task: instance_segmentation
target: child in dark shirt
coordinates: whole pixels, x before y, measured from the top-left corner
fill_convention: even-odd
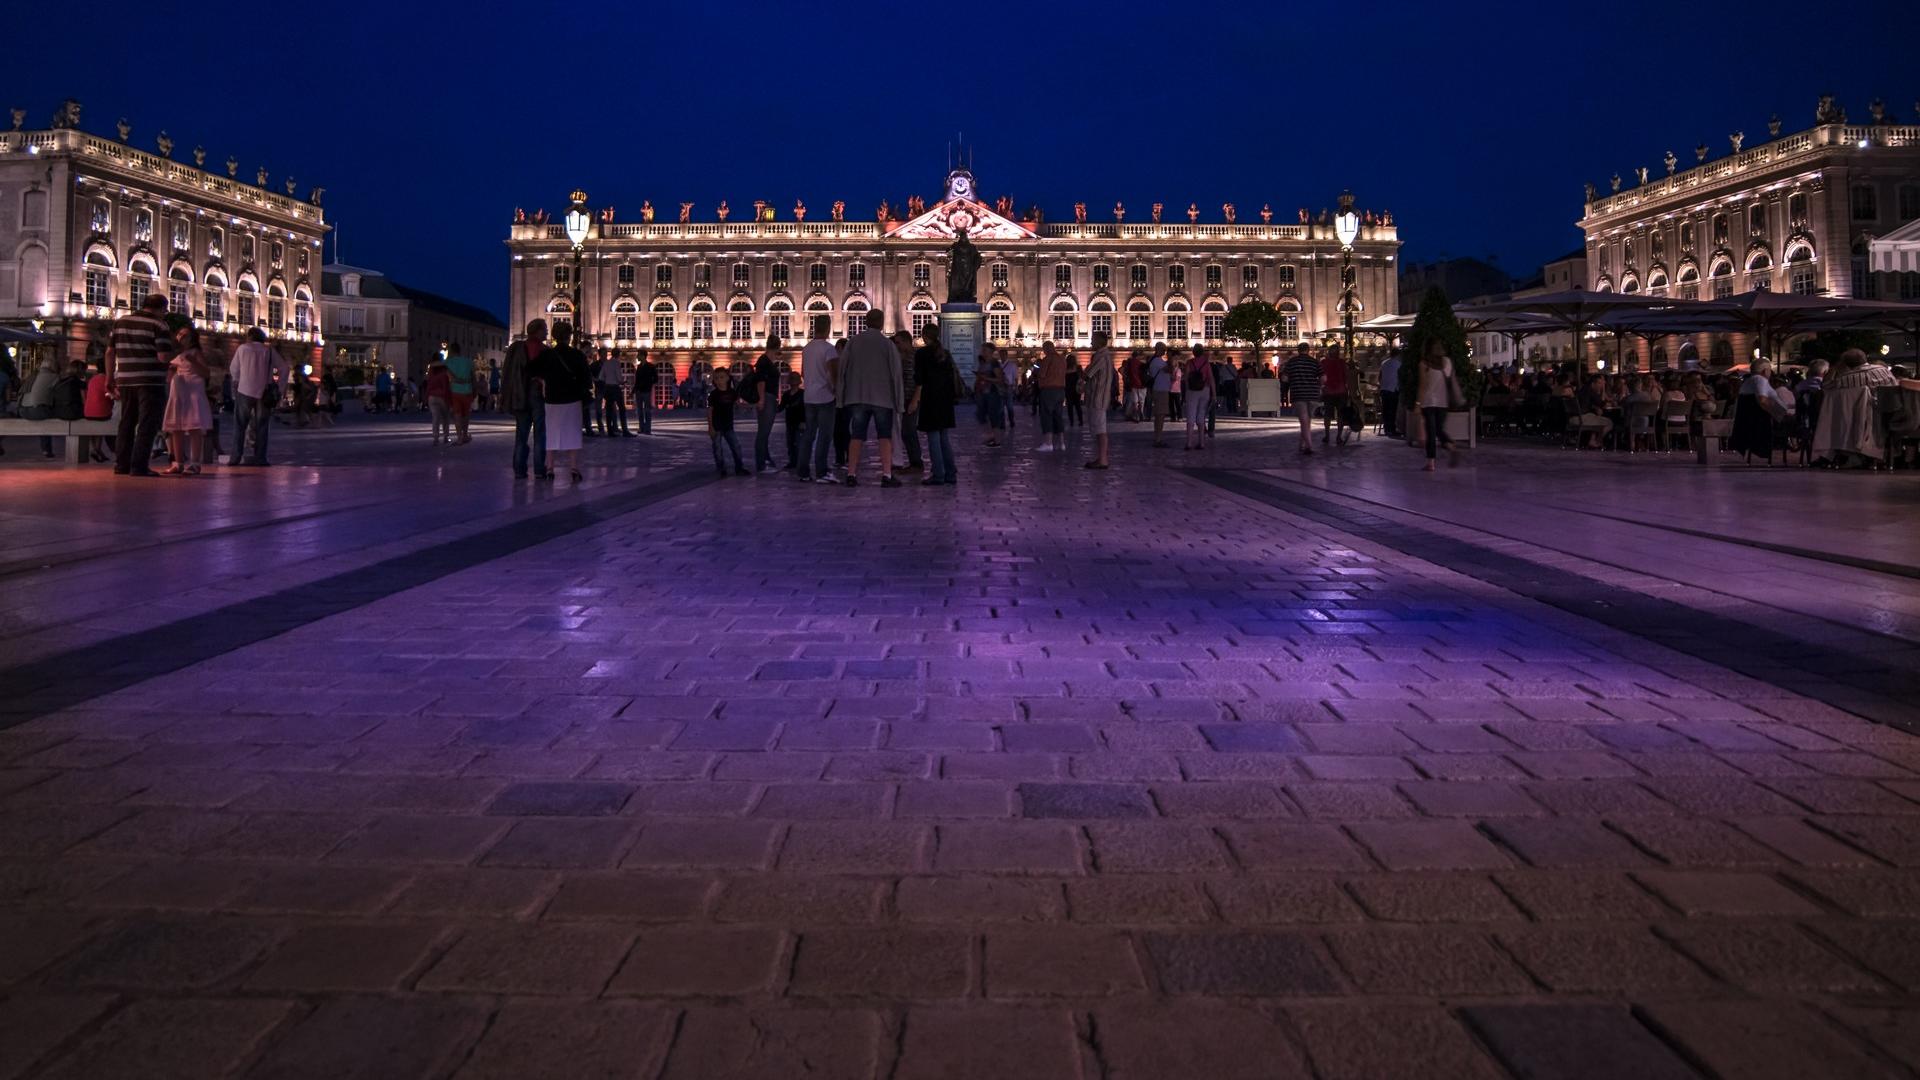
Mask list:
[[[720,368],[713,373],[713,387],[708,396],[708,428],[716,467],[721,477],[726,477],[728,472],[722,453],[723,446],[731,452],[735,476],[750,476],[743,464],[741,452],[734,430],[734,409],[740,398],[733,386],[730,372]]]
[[[797,471],[800,479],[809,479],[807,465],[801,452],[805,423],[806,408],[802,386],[797,375],[782,376],[789,386],[780,398],[779,405],[783,414],[786,431],[787,463],[785,467],[787,471]]]

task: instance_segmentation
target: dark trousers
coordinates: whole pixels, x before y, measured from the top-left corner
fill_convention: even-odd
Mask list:
[[[514,412],[514,443],[512,457],[512,470],[517,477],[524,477],[528,475],[530,460],[532,470],[536,475],[546,472],[545,427],[544,407],[536,405],[530,409]]]
[[[1454,446],[1453,440],[1447,436],[1444,430],[1448,410],[1444,408],[1430,407],[1423,407],[1421,411],[1425,429],[1425,448],[1427,460],[1431,461],[1437,458],[1437,445],[1442,443],[1450,449]]]
[[[907,451],[910,467],[920,469],[924,465],[919,434],[917,410],[911,411],[903,410],[900,414],[897,436],[904,444]]]
[[[160,427],[167,397],[164,386],[139,386],[119,389],[121,408],[117,439],[115,469],[120,472],[149,473],[153,445]]]
[[[818,404],[807,404],[806,428],[807,440],[811,447],[811,476],[822,477],[829,475],[829,453],[834,441],[836,407],[832,402]]]
[[[1399,391],[1392,391],[1382,390],[1380,395],[1383,429],[1388,436],[1399,436],[1398,407]]]
[[[267,448],[270,425],[270,411],[260,398],[250,397],[236,393],[234,397],[235,407],[234,427],[235,431],[234,451],[229,458],[229,464],[249,463],[263,466],[267,461]],[[253,456],[248,458],[245,451],[250,436],[253,444]]]
[[[949,429],[941,429],[927,433],[929,464],[929,479],[936,479],[948,483],[953,483],[957,477],[951,442]]]
[[[733,469],[737,472],[744,472],[741,451],[734,430],[729,430],[714,432],[711,436],[712,449],[716,466],[722,475],[727,474],[727,465],[722,453],[723,447],[730,452],[733,464]]]
[[[600,388],[602,427],[606,434],[611,435],[617,430],[623,433],[629,432],[627,418],[624,388],[616,386],[604,386]]]
[[[843,407],[836,407],[834,414],[834,430],[833,441],[836,464],[843,467],[847,464],[851,437],[849,410]]]
[[[1065,401],[1068,426],[1076,427],[1085,425],[1085,420],[1082,395],[1070,392]]]
[[[650,434],[652,430],[653,405],[651,388],[636,389],[635,408],[634,407],[636,425],[642,434]]]
[[[804,418],[797,419],[793,412],[782,410],[785,421],[787,463],[785,468],[789,470],[798,470],[804,474],[806,470],[805,457],[803,448],[805,431]]]
[[[754,468],[756,472],[777,467],[771,448],[771,437],[776,418],[777,411],[772,404],[770,392],[763,390],[764,397],[762,403],[756,407],[756,430],[754,451],[755,461]]]

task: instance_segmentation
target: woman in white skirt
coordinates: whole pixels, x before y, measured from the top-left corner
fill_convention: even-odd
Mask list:
[[[545,411],[545,441],[548,469],[540,478],[554,479],[557,459],[564,456],[569,469],[571,481],[578,484],[583,478],[578,466],[582,443],[581,422],[582,403],[592,387],[587,358],[571,346],[572,326],[561,322],[552,329],[555,347],[543,351],[533,364],[530,374]]]
[[[189,323],[176,331],[174,337],[180,348],[170,363],[169,394],[164,413],[162,426],[172,463],[164,475],[197,475],[200,471],[204,435],[213,427],[212,411],[207,393],[208,369],[202,354],[199,333]]]

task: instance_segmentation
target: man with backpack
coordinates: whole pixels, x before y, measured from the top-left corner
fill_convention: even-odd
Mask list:
[[[1149,391],[1148,404],[1151,409],[1154,435],[1153,446],[1157,448],[1165,447],[1164,429],[1169,407],[1169,400],[1172,389],[1172,370],[1165,343],[1156,343],[1152,355],[1145,365],[1143,377]]]

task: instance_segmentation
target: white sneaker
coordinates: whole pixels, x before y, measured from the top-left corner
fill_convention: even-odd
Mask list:
[[[1036,452],[1044,453],[1051,452],[1052,448],[1049,444],[1041,444],[1036,448]]]
[[[836,485],[840,482],[829,473],[825,473],[811,481],[817,484]]]

